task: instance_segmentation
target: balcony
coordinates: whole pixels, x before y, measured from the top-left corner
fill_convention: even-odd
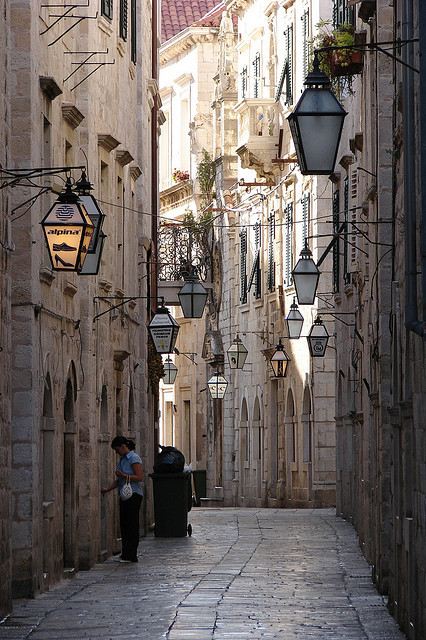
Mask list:
[[[238,116],[238,147],[235,151],[241,160],[242,168],[248,168],[256,170],[258,177],[270,180],[274,178],[274,165],[272,161],[277,155],[279,136],[279,113],[280,105],[271,98],[254,98],[252,99],[245,99],[236,105],[234,109]]]

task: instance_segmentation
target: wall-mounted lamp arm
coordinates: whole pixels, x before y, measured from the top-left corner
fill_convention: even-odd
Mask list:
[[[385,49],[383,49],[383,46],[392,45],[397,45],[398,47],[412,43],[419,42],[419,38],[411,38],[413,39],[403,40],[399,39],[395,41],[380,42],[378,43],[374,42],[362,44],[339,46],[332,46],[322,47],[314,50],[314,54],[327,51],[340,50],[348,50],[361,51],[365,50],[376,51],[383,53],[397,62],[417,73],[420,73],[420,70],[407,63]]]
[[[94,296],[94,303],[97,300],[109,300],[118,299],[122,301],[118,304],[113,306],[101,313],[94,316],[93,321],[94,322],[100,317],[106,314],[111,312],[116,309],[121,307],[125,304],[131,301],[141,299],[150,299],[161,300],[161,306],[164,306],[164,297],[152,296],[133,296],[129,297],[115,296]]]

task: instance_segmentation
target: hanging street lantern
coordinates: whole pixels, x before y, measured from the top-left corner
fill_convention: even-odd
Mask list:
[[[280,339],[275,352],[271,357],[270,361],[275,377],[282,378],[286,376],[287,368],[290,361],[289,357],[286,353],[283,346],[281,338]]]
[[[94,231],[94,226],[85,208],[78,195],[72,191],[70,179],[68,180],[65,191],[60,194],[57,200],[45,216],[41,223],[45,237],[53,270],[60,271],[78,271],[82,269]]]
[[[207,383],[212,399],[223,399],[228,385],[228,381],[217,371],[212,376]]]
[[[92,184],[88,181],[85,170],[83,170],[80,180],[78,180],[75,186],[75,190],[84,206],[94,226],[94,230],[90,244],[89,243],[88,253],[95,253],[97,249],[98,240],[100,236],[105,217],[106,217],[100,208],[98,203],[94,196],[89,192],[93,190]]]
[[[231,369],[243,369],[248,353],[248,351],[242,342],[238,335],[237,335],[233,342],[227,351],[228,358],[229,364]]]
[[[78,275],[98,275],[100,266],[100,263],[103,251],[105,238],[107,237],[103,231],[100,231],[98,235],[95,251],[93,252],[88,251],[86,255],[82,269],[78,271]]]
[[[287,330],[287,334],[288,338],[293,339],[298,339],[301,333],[304,319],[297,306],[295,297],[293,301],[288,314],[285,319],[285,322]]]
[[[330,89],[331,83],[327,75],[320,70],[318,56],[316,52],[313,63],[313,69],[307,76],[304,83],[306,87],[294,110],[287,118],[294,143],[300,170],[303,175],[329,175],[333,173],[343,126],[343,122],[347,113]]]
[[[312,357],[324,357],[326,351],[327,345],[329,339],[329,335],[326,328],[321,319],[319,315],[314,322],[307,338],[308,342],[309,350]]]
[[[175,381],[177,375],[178,369],[172,361],[169,356],[163,363],[165,374],[162,379],[163,379],[164,384],[168,384],[173,385]]]
[[[204,286],[200,282],[196,275],[188,275],[183,286],[178,293],[179,300],[181,305],[183,314],[185,318],[201,318],[203,314],[207,299],[208,293]]]
[[[167,308],[163,306],[158,307],[156,312],[148,326],[148,330],[152,340],[155,349],[157,353],[162,354],[172,353],[175,345],[180,326],[172,316]]]
[[[312,254],[306,241],[305,245],[300,254],[300,258],[292,272],[293,280],[299,305],[312,305],[314,302],[320,274],[320,272],[312,259]]]

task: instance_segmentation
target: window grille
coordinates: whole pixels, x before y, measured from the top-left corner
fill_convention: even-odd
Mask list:
[[[284,275],[283,282],[285,286],[289,287],[292,283],[293,255],[292,249],[293,243],[293,203],[289,202],[284,209],[284,253],[285,251],[284,260]]]
[[[275,213],[276,212],[272,211],[268,219],[268,271],[267,286],[269,291],[275,291],[275,268],[274,251],[275,229]]]
[[[113,0],[101,0],[101,15],[108,18],[108,19],[112,20],[113,16]]]
[[[240,297],[240,301],[243,305],[247,302],[247,275],[246,271],[247,259],[247,229],[243,229],[240,233]]]
[[[120,0],[120,17],[119,24],[120,38],[126,41],[128,33],[128,0]]]

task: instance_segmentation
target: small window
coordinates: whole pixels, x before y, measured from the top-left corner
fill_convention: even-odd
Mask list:
[[[111,20],[112,20],[113,16],[113,0],[101,0],[101,15]]]

